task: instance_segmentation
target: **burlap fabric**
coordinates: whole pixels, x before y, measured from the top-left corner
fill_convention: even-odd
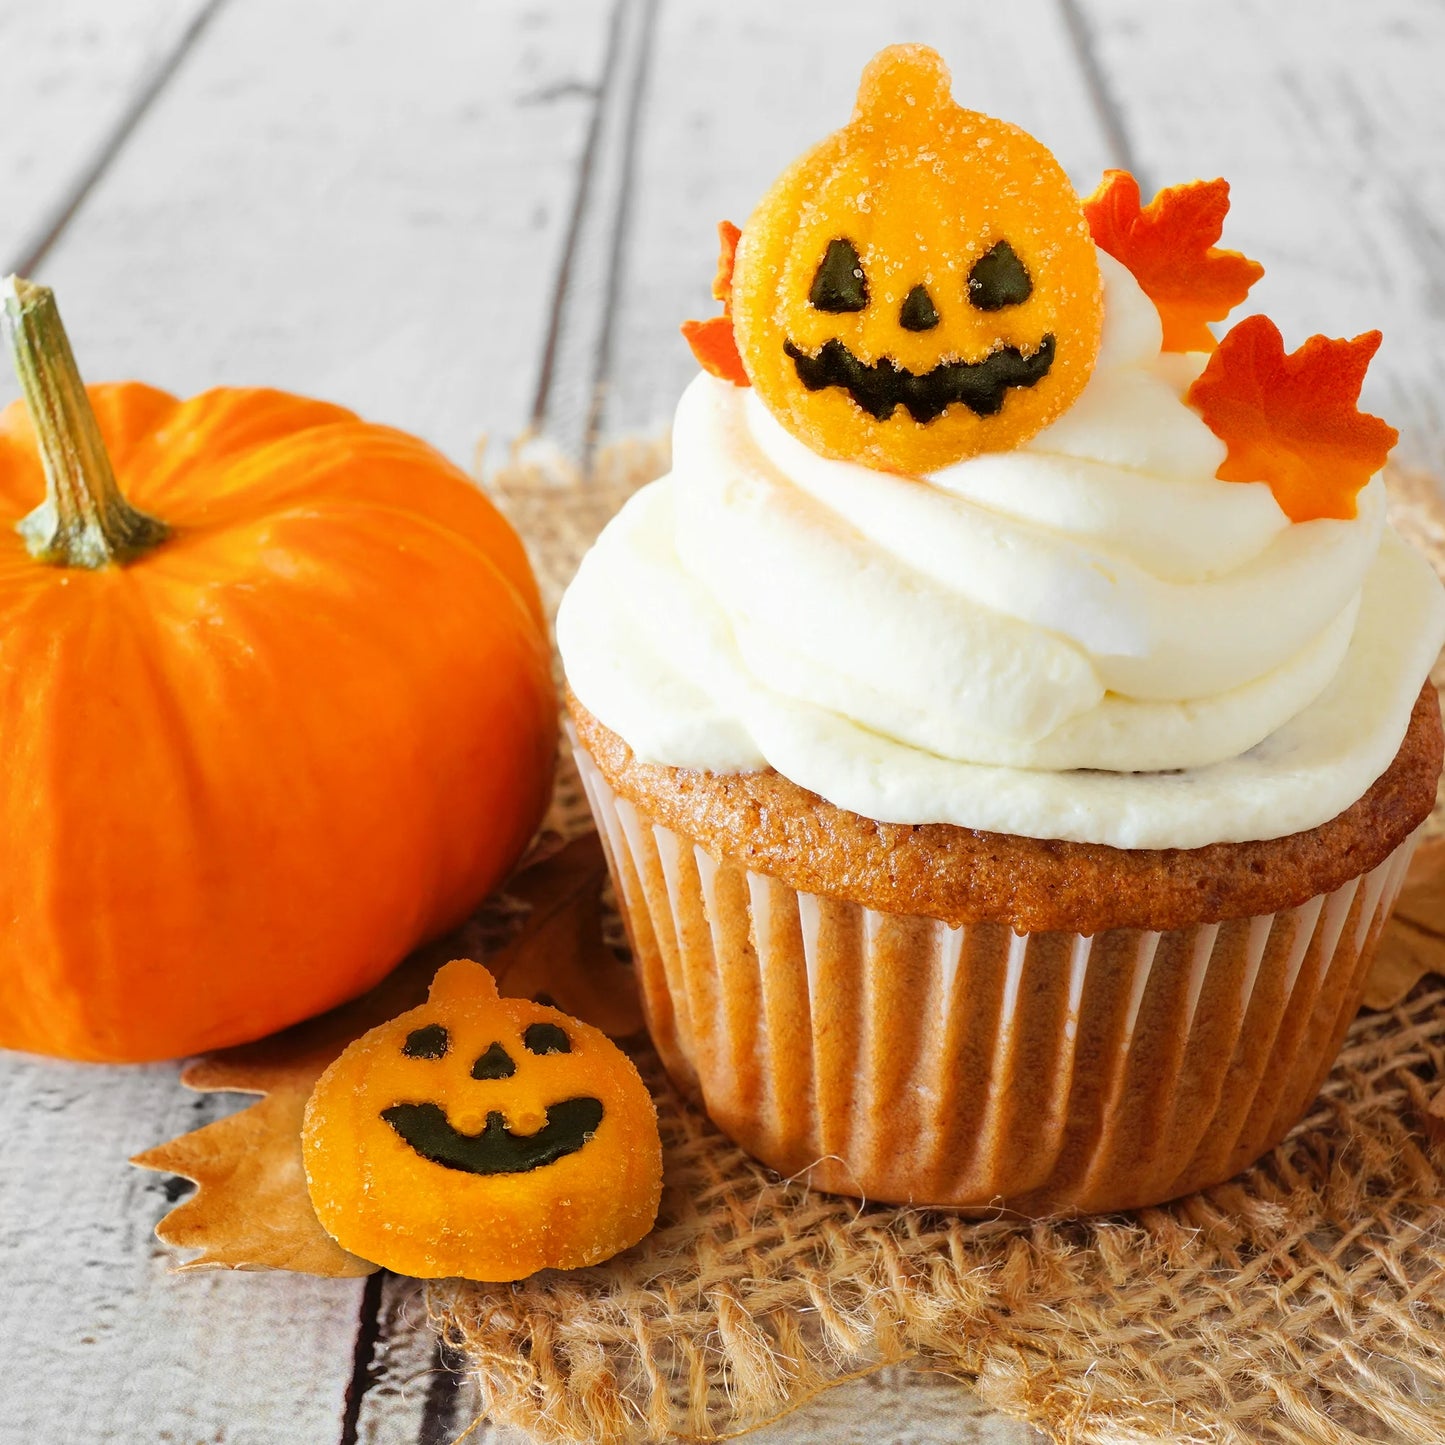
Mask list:
[[[1445,985],[1428,978],[1393,1012],[1361,1015],[1310,1115],[1260,1164],[1230,1183],[1163,1208],[1076,1223],[965,1222],[942,1213],[863,1205],[811,1191],[806,1179],[780,1180],[748,1158],[678,1096],[645,1046],[636,1053],[657,1101],[666,1157],[666,1191],[658,1228],[642,1245],[599,1269],[547,1274],[508,1288],[454,1283],[432,1289],[433,1316],[451,1344],[475,1363],[489,1415],[552,1442],[726,1438],[777,1416],[848,1376],[901,1360],[970,1377],[987,1401],[1066,1442],[1289,1442],[1293,1445],[1421,1445],[1445,1440],[1445,1149],[1431,1145],[1425,1110],[1445,1080]],[[663,449],[641,444],[604,453],[585,482],[559,461],[522,453],[494,479],[494,488],[529,541],[551,605],[596,530],[632,490],[666,465]],[[1406,489],[1402,523],[1445,551],[1445,536],[1428,491]],[[574,772],[565,768],[553,822],[567,832],[589,826]]]

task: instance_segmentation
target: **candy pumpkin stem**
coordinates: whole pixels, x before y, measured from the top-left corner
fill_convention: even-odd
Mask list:
[[[51,290],[13,275],[0,282],[6,335],[36,436],[47,485],[46,500],[16,525],[32,557],[51,565],[94,569],[131,562],[163,542],[169,531],[163,522],[134,508],[120,492]]]

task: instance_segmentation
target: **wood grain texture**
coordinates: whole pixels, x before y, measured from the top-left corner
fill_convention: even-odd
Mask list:
[[[371,1445],[449,1445],[477,1420],[480,1407],[474,1380],[458,1372],[465,1363],[450,1356],[428,1325],[424,1286],[420,1282],[388,1275],[380,1276],[375,1346],[361,1376],[353,1385],[353,1440]],[[503,1434],[484,1422],[466,1438],[480,1445],[497,1445]]]
[[[1153,8],[1130,0],[1074,0],[1091,38],[1104,84],[1120,115],[1149,187],[1218,174],[1230,180],[1232,204],[1224,239],[1267,267],[1240,314],[1263,310],[1278,322],[1291,348],[1315,332],[1347,337],[1379,327],[1385,340],[1365,382],[1365,403],[1403,433],[1396,460],[1439,470],[1445,457],[1445,146],[1445,88],[1439,74],[1445,47],[1445,9],[1430,0],[1372,0],[1368,6],[1301,0],[1187,0]]]
[[[204,1122],[232,1104],[185,1095],[169,1065],[105,1069],[8,1054],[0,1062],[0,1104],[6,1163],[0,1174],[0,1275],[5,1287],[1,1440],[9,1445],[56,1439],[63,1422],[66,1438],[123,1442],[207,1440],[220,1445],[270,1445],[282,1439],[328,1442],[338,1438],[362,1283],[273,1275],[173,1276],[169,1252],[153,1239],[154,1224],[167,1207],[167,1179],[129,1168],[125,1159],[157,1138]],[[292,1434],[278,1434],[283,1418]]]
[[[62,221],[73,195],[153,85],[163,85],[170,65],[208,9],[208,0],[128,0],[122,4],[99,5],[93,0],[49,0],[39,5],[7,0],[0,4],[0,54],[6,57],[5,81],[0,91],[0,274],[20,268]]]
[[[134,375],[185,395],[215,384],[266,384],[320,396],[421,435],[467,466],[481,432],[515,435],[530,417],[546,312],[605,46],[605,0],[544,4],[531,0],[432,0],[402,8],[377,0],[296,5],[284,0],[236,0],[220,11],[41,266],[38,278],[56,288],[82,369],[93,380]],[[0,382],[0,401],[15,395],[9,379]]]
[[[549,327],[532,414],[532,424],[571,457],[584,458],[596,435],[615,341],[619,292],[626,269],[632,217],[630,200],[641,124],[646,112],[647,79],[658,12],[658,0],[615,0],[608,45],[587,144],[578,168],[566,245],[551,298]]]

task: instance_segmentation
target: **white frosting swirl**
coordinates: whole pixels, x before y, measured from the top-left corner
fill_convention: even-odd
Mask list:
[[[928,477],[905,477],[819,457],[779,426],[751,391],[699,376],[677,407],[673,473],[640,492],[607,528],[564,599],[557,632],[569,681],[582,702],[643,760],[729,773],[770,766],[838,805],[887,822],[941,821],[997,831],[1135,847],[1186,847],[1286,834],[1325,822],[1361,795],[1394,757],[1419,688],[1445,636],[1445,597],[1429,568],[1385,529],[1381,479],[1364,488],[1355,520],[1290,524],[1265,485],[1218,482],[1224,447],[1181,396],[1204,358],[1161,355],[1158,313],[1124,268],[1102,253],[1106,322],[1100,356],[1084,394],[1062,418],[1016,451],[980,455]]]

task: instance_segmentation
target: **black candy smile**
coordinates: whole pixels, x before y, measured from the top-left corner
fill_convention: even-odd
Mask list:
[[[997,414],[1010,387],[1031,387],[1050,372],[1055,353],[1055,336],[1046,333],[1035,351],[1026,355],[1019,347],[1003,346],[977,362],[942,362],[923,374],[915,374],[886,357],[870,364],[860,361],[838,338],[830,338],[816,355],[809,355],[789,339],[784,344],[785,353],[793,359],[801,383],[812,392],[834,385],[845,390],[860,407],[881,422],[888,419],[901,404],[917,423],[926,423],[938,417],[953,403],[961,403],[980,417]]]
[[[416,1153],[442,1167],[480,1175],[520,1173],[540,1168],[580,1149],[592,1136],[603,1118],[603,1104],[595,1097],[583,1096],[558,1102],[546,1108],[546,1125],[530,1136],[513,1135],[500,1111],[489,1112],[482,1132],[472,1136],[455,1129],[443,1108],[435,1103],[398,1103],[381,1111],[381,1116]]]

